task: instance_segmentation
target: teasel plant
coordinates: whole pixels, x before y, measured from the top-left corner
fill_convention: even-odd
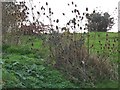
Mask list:
[[[40,9],[35,12],[36,6],[32,5],[32,1],[31,1],[29,2],[30,6],[28,11],[31,10],[31,12],[29,12],[25,11],[26,14],[31,15],[32,15],[33,22],[32,22],[27,19],[26,20],[29,24],[28,26],[23,24],[21,24],[21,31],[26,35],[34,35],[38,36],[42,39],[44,47],[49,47],[49,53],[47,57],[46,58],[46,62],[44,62],[48,65],[52,65],[55,68],[64,72],[67,77],[65,78],[67,78],[74,82],[79,83],[84,87],[88,82],[93,87],[94,87],[96,82],[102,80],[104,80],[104,78],[113,80],[117,77],[113,75],[114,71],[112,66],[107,57],[110,56],[108,52],[111,50],[110,55],[114,51],[116,51],[117,47],[116,43],[118,40],[118,38],[114,38],[114,40],[112,41],[109,40],[109,35],[106,31],[106,35],[105,37],[106,39],[104,44],[100,39],[102,35],[98,34],[97,35],[97,30],[95,31],[93,35],[92,36],[90,30],[89,32],[89,27],[88,23],[85,23],[85,28],[82,24],[83,20],[84,22],[85,17],[87,17],[91,14],[88,13],[89,8],[87,7],[85,8],[85,12],[81,13],[79,9],[77,7],[78,5],[73,2],[73,1],[68,4],[68,7],[73,7],[74,9],[70,12],[75,16],[69,20],[64,27],[60,27],[60,25],[59,25],[61,20],[59,18],[55,19],[53,19],[54,15],[54,13],[49,5],[48,1],[43,5],[40,4]],[[41,17],[47,17],[45,18],[49,20],[49,25],[44,25],[44,19]],[[99,47],[103,52],[96,50],[95,46],[96,40],[99,46]],[[34,43],[30,38],[32,50],[34,50]],[[67,18],[67,14],[63,12],[62,13],[63,17]],[[83,31],[88,29],[88,33],[83,33]],[[91,44],[91,38],[95,40]],[[94,11],[93,9],[93,13],[96,13],[95,9]],[[79,31],[79,33],[75,31],[75,30]],[[60,31],[64,31],[61,34]],[[97,41],[98,37],[100,41]],[[36,17],[35,13],[38,15]],[[43,20],[38,20],[42,18]],[[112,44],[109,42],[114,42]],[[96,53],[92,53],[92,51],[94,52]],[[70,32],[72,31],[73,33]]]

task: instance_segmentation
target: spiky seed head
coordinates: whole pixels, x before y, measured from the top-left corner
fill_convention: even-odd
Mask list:
[[[46,2],[46,5],[48,5],[48,2]]]
[[[61,13],[64,15],[65,15],[65,13]]]
[[[86,11],[88,11],[88,8],[86,8]]]

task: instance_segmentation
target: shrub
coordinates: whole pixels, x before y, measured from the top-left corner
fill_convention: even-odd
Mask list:
[[[60,70],[66,74],[67,74],[67,78],[68,78],[74,82],[83,84],[81,83],[85,82],[86,83],[91,83],[92,86],[94,86],[94,85],[97,81],[101,81],[106,79],[109,80],[113,79],[111,80],[117,79],[117,75],[114,70],[114,68],[110,62],[109,61],[109,60],[102,58],[96,56],[98,55],[92,54],[94,55],[89,54],[87,49],[85,45],[84,44],[84,39],[81,35],[80,38],[74,37],[77,35],[67,34],[57,34],[57,36],[52,36],[49,38],[49,42],[51,54],[49,58],[50,60],[50,57],[52,61],[49,61],[49,63],[52,63],[54,67]]]

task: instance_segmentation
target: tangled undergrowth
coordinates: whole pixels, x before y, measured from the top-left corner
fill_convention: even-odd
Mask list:
[[[49,57],[48,63],[50,63],[56,68],[60,70],[65,73],[70,80],[77,83],[90,83],[88,84],[92,87],[96,86],[94,84],[101,81],[106,80],[118,80],[118,76],[116,64],[110,61],[109,58],[103,58],[101,54],[101,57],[94,53],[94,54],[88,52],[90,48],[87,48],[84,42],[85,42],[85,37],[81,37],[86,35],[82,34],[79,34],[79,38],[75,33],[73,34],[67,32],[63,34],[59,34],[56,32],[57,33],[52,33],[54,34],[50,37],[48,42],[51,53]]]

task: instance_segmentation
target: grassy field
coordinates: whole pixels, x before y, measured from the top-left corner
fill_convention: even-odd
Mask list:
[[[89,44],[89,47],[90,53],[94,53],[95,54],[96,53],[98,55],[102,55],[103,57],[107,57],[114,62],[118,63],[118,42],[119,36],[118,38],[118,33],[114,33],[110,32],[108,33],[100,32],[94,33],[96,32],[92,32],[91,34],[90,32],[89,42],[87,41],[88,39],[87,37],[86,43],[87,47]]]
[[[64,74],[59,71],[56,69],[50,66],[45,63],[47,58],[46,58],[50,52],[48,48],[44,46],[41,37],[33,36],[22,36],[20,41],[21,41],[19,45],[3,45],[3,58],[2,56],[3,64],[3,87],[6,88],[18,87],[23,88],[45,88],[43,87],[50,88],[79,88],[82,86],[78,84],[72,82],[66,78],[65,78]],[[118,51],[117,53],[118,47],[118,33],[108,33],[107,37],[106,34],[107,33],[100,32],[95,34],[93,31],[92,33],[90,33],[89,41],[88,43],[88,38],[86,38],[86,46],[90,46],[89,47],[90,53],[100,55],[104,54],[108,55],[110,60],[116,63],[118,62]],[[109,88],[107,87],[113,88],[117,87],[117,81],[103,81],[105,82],[101,82],[97,83],[95,87],[102,88]],[[105,47],[105,44],[110,44],[110,49],[103,48]],[[113,45],[114,43],[114,47]]]
[[[63,74],[59,72],[59,71],[54,68],[51,67],[44,64],[43,52],[42,53],[38,53],[28,49],[30,48],[28,47],[19,47],[11,46],[13,47],[9,47],[5,49],[4,48],[3,55],[3,87],[6,88],[11,88],[15,87],[24,88],[65,88],[72,87],[70,88],[79,87],[77,86],[76,86],[68,80],[64,78]]]

